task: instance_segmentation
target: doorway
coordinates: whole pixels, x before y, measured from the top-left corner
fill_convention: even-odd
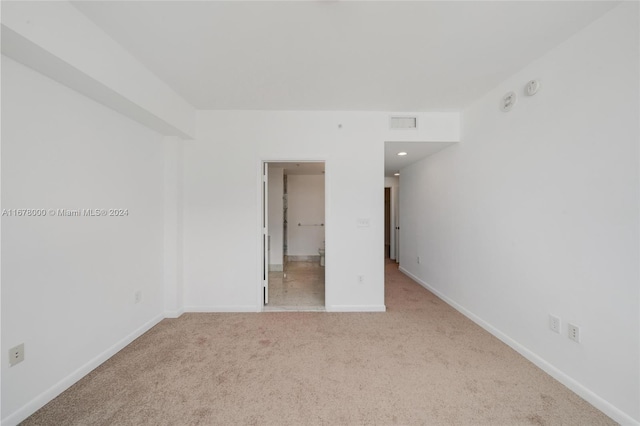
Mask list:
[[[385,176],[384,199],[384,242],[385,258],[399,263],[399,177],[397,176]]]
[[[385,255],[385,259],[391,258],[391,194],[391,188],[385,186],[384,191],[384,239]]]
[[[325,167],[323,162],[289,161],[285,162],[263,162],[263,288],[263,310],[323,311],[325,306]]]

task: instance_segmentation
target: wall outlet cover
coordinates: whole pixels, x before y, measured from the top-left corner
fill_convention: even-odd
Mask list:
[[[10,366],[13,366],[23,361],[24,359],[24,344],[21,344],[15,347],[14,347],[9,350],[9,360]]]
[[[580,343],[580,327],[574,324],[569,323],[568,326],[568,335],[569,339],[574,341]]]
[[[550,330],[556,333],[560,333],[560,331],[561,321],[559,317],[553,315],[549,315],[549,326]]]
[[[357,221],[357,226],[360,227],[369,227],[370,225],[370,219],[368,218],[358,218]]]

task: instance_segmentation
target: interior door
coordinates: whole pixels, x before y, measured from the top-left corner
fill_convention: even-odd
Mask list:
[[[268,305],[269,291],[269,245],[268,220],[268,163],[264,162],[262,169],[262,227],[262,239],[263,261],[263,283],[262,287],[263,295],[263,304]]]

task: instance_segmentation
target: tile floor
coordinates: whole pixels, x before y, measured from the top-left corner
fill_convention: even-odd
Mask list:
[[[265,307],[265,311],[285,311],[289,310],[302,311],[323,311],[325,306],[325,268],[320,266],[318,261],[293,261],[285,263],[284,272],[269,272],[269,303]]]

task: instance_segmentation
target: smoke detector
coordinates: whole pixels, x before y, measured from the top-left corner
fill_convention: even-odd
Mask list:
[[[500,106],[502,110],[502,111],[507,112],[511,110],[516,103],[517,99],[517,96],[515,92],[511,91],[507,93],[502,97]]]
[[[525,93],[530,96],[531,96],[535,95],[538,91],[540,87],[540,85],[539,81],[534,79],[535,80],[531,80],[526,84],[525,89]]]

